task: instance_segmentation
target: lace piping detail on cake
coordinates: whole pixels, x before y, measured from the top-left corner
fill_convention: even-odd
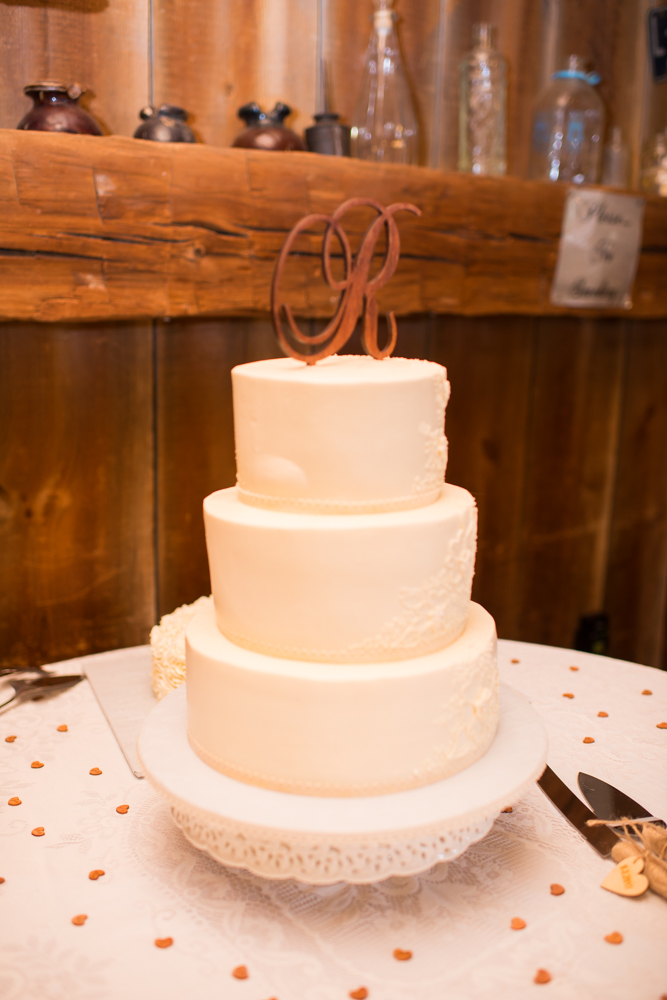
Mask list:
[[[474,688],[470,681],[467,668],[462,667],[459,684],[453,684],[449,698],[441,705],[439,715],[435,720],[442,732],[442,741],[434,745],[431,756],[425,765],[428,772],[439,767],[448,760],[464,757],[481,744],[489,746],[496,731],[499,714],[499,678],[497,666],[496,638],[480,655],[474,674]]]
[[[451,540],[441,569],[418,586],[405,586],[399,590],[399,601],[402,611],[386,623],[375,635],[341,649],[315,649],[269,644],[253,641],[218,622],[220,630],[235,644],[252,651],[279,658],[318,662],[347,663],[387,662],[426,655],[441,649],[455,641],[464,630],[468,616],[476,547],[476,508],[470,508],[463,512],[461,525]]]
[[[238,497],[245,504],[260,508],[288,512],[321,514],[325,515],[340,514],[367,514],[406,510],[427,506],[437,501],[441,495],[443,482],[442,478],[435,484],[426,481],[423,489],[415,489],[411,495],[376,501],[337,501],[312,499],[293,497],[275,497],[246,491],[237,483]]]
[[[419,432],[424,437],[425,471],[423,475],[415,477],[413,484],[413,493],[422,493],[436,487],[444,482],[448,453],[448,445],[444,432],[445,412],[450,393],[450,385],[443,370],[434,372],[432,377],[435,384],[434,394],[436,408],[435,427],[423,421],[419,426]]]

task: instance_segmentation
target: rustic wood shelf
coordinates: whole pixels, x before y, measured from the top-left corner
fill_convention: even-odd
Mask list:
[[[379,296],[380,308],[402,315],[427,311],[468,315],[499,314],[557,315],[575,312],[552,307],[549,299],[566,187],[511,178],[481,178],[420,168],[376,165],[303,153],[282,154],[188,145],[149,143],[121,137],[93,137],[0,130],[0,319],[54,321],[219,315],[256,315],[268,311],[271,273],[286,232],[307,212],[328,212],[348,196],[371,196],[384,203],[412,201],[422,209],[422,217],[399,216],[403,254],[396,275]],[[647,198],[642,251],[630,314],[640,319],[667,316],[667,199]],[[319,239],[313,238],[286,282],[296,313],[307,318],[330,315],[333,295],[320,276]],[[358,212],[346,225],[353,236],[362,233],[370,216]],[[615,315],[588,309],[580,315]]]

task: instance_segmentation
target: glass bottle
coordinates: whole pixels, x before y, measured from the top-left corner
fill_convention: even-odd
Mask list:
[[[391,8],[394,0],[374,0],[373,28],[368,49],[367,63],[351,129],[352,155],[360,159],[386,163],[418,164],[418,128],[415,110],[403,70],[395,25],[396,15]]]
[[[604,106],[594,87],[601,79],[596,73],[586,73],[584,60],[579,56],[571,55],[566,68],[554,74],[551,81],[538,97],[535,110],[531,150],[530,174],[531,178],[580,184],[598,181],[602,135],[604,130]]]
[[[646,142],[642,151],[640,182],[642,190],[647,193],[667,196],[667,130],[652,137]]]
[[[504,175],[506,171],[506,128],[507,64],[505,58],[493,48],[495,30],[491,24],[481,23],[473,27],[473,48],[462,60],[460,67],[459,140],[458,169],[476,174]]]
[[[612,128],[611,140],[604,148],[601,184],[622,188],[628,188],[628,176],[629,154],[627,146],[623,142],[621,129],[618,125]]]

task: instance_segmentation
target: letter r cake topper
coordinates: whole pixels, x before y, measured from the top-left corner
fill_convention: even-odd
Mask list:
[[[366,353],[379,360],[391,355],[396,342],[397,330],[393,311],[387,314],[390,334],[385,348],[379,349],[377,335],[378,308],[375,294],[393,277],[400,254],[400,238],[394,215],[399,211],[408,211],[418,216],[422,213],[414,204],[396,203],[386,207],[371,199],[355,198],[343,202],[331,215],[311,214],[301,219],[288,234],[277,261],[272,282],[271,303],[274,327],[280,343],[286,354],[310,364],[336,353],[349,340],[362,310],[364,317],[362,340]],[[317,223],[326,223],[322,246],[322,271],[325,281],[332,290],[341,292],[334,316],[321,333],[304,334],[295,323],[290,306],[281,299],[280,285],[286,261],[298,236]],[[348,238],[340,222],[347,212],[357,207],[371,207],[378,214],[365,233],[357,253],[353,259]],[[369,272],[376,244],[383,228],[386,228],[386,249],[381,269],[369,280]],[[331,245],[334,234],[341,246],[344,268],[343,278],[336,282],[331,271]],[[324,345],[311,353],[302,348]],[[283,329],[283,315],[287,323],[289,334]]]

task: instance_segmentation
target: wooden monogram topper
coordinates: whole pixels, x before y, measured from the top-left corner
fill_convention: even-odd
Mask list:
[[[301,219],[290,232],[279,255],[273,277],[271,298],[274,327],[280,343],[286,354],[310,364],[336,353],[349,340],[362,310],[364,314],[363,345],[367,353],[378,360],[391,355],[396,342],[396,324],[393,312],[388,313],[389,337],[385,348],[379,349],[377,335],[378,308],[375,293],[393,277],[400,255],[400,238],[394,215],[403,210],[421,216],[421,211],[412,204],[397,203],[386,207],[371,199],[355,198],[342,203],[332,215],[311,214]],[[321,333],[305,334],[296,326],[290,306],[281,300],[280,284],[287,258],[297,237],[317,223],[326,223],[322,249],[322,271],[325,281],[332,290],[342,292],[332,319]],[[357,254],[353,260],[347,236],[340,221],[349,210],[359,207],[372,207],[378,214],[365,233]],[[376,276],[369,281],[369,272],[376,244],[384,226],[386,230],[386,250],[382,265]],[[331,271],[331,249],[334,234],[341,246],[344,269],[343,279],[336,282]],[[323,345],[320,350],[305,353],[298,345],[316,346]],[[289,329],[289,337],[283,329],[283,313]]]

